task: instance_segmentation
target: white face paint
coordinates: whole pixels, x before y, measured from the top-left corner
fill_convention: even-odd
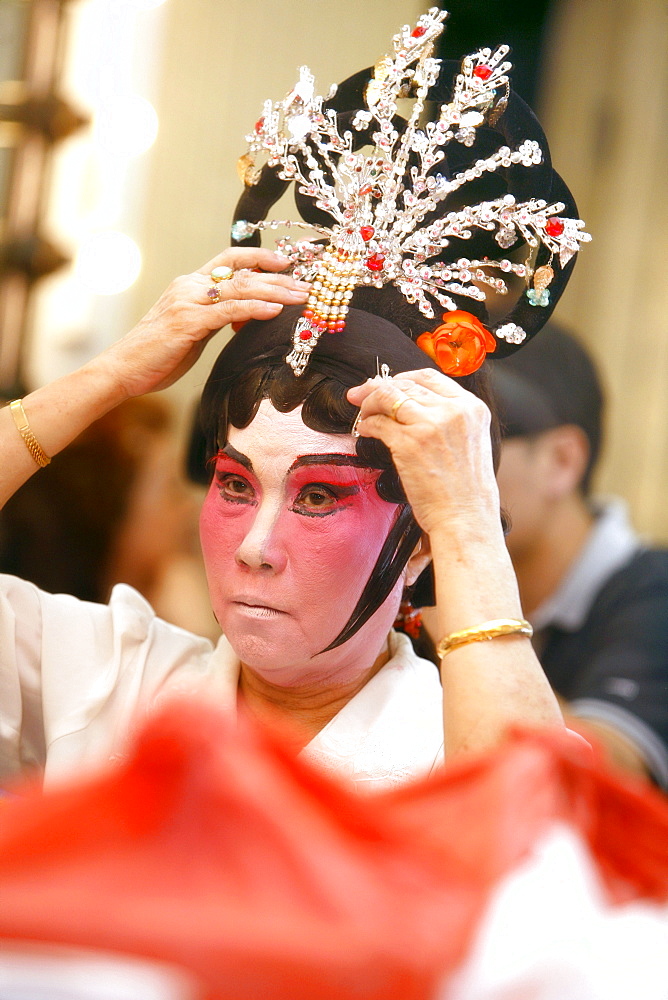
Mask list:
[[[346,683],[369,668],[382,650],[396,613],[402,590],[402,578],[384,604],[348,642],[326,654],[320,652],[334,640],[348,620],[368,580],[394,520],[397,505],[381,500],[375,487],[379,472],[359,464],[352,436],[317,432],[303,425],[300,407],[284,415],[265,399],[252,422],[245,429],[230,428],[228,445],[218,456],[213,480],[203,507],[200,524],[202,544],[212,602],[217,619],[243,663],[276,684],[287,686],[317,682]]]

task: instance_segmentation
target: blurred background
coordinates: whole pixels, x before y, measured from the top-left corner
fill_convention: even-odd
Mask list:
[[[415,19],[427,5],[409,0],[123,0],[0,0],[0,396],[11,398],[76,367],[130,329],[176,274],[195,269],[229,243],[229,220],[241,189],[234,166],[266,98],[278,99],[291,87],[303,62],[313,70],[319,92],[384,55],[398,26]],[[668,226],[666,99],[668,95],[668,5],[662,0],[454,0],[441,54],[453,59],[482,45],[508,41],[518,67],[513,84],[538,112],[550,141],[555,167],[568,181],[595,242],[586,246],[555,317],[584,339],[601,367],[609,402],[607,441],[596,489],[625,496],[638,530],[655,541],[668,542],[668,296],[666,238]],[[211,360],[223,342],[218,338],[190,374],[167,395],[182,439]]]

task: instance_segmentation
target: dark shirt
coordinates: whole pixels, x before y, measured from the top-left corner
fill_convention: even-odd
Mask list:
[[[668,551],[640,547],[600,588],[581,625],[572,630],[554,624],[545,629],[540,657],[547,676],[554,689],[569,702],[574,715],[612,724],[638,747],[656,783],[668,789]]]

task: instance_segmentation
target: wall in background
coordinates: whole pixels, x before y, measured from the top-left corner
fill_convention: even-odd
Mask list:
[[[589,345],[603,372],[609,403],[606,447],[597,484],[600,490],[622,494],[629,502],[637,528],[654,539],[668,542],[668,261],[668,4],[659,0],[559,0],[547,39],[541,118],[549,138],[555,167],[567,178],[594,241],[584,249],[555,317],[568,324]]]

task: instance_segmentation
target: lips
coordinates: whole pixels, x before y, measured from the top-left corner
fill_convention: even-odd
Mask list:
[[[257,617],[269,617],[286,614],[287,612],[254,598],[248,597],[237,597],[230,602],[244,612]]]

